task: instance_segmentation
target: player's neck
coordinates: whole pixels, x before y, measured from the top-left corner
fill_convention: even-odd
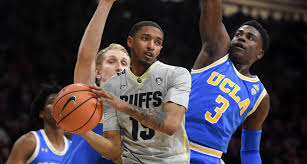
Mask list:
[[[48,137],[49,140],[55,148],[60,148],[58,149],[64,148],[64,137],[63,139],[64,134],[64,130],[60,128],[51,126],[49,124],[45,124],[44,127],[45,132],[47,137]]]
[[[137,76],[142,76],[152,64],[146,63],[135,62],[131,64],[131,68],[130,68],[132,73]]]
[[[239,71],[238,72],[245,76],[249,77],[253,77],[252,76],[249,70],[250,68],[250,66],[249,65],[245,65],[239,64],[234,63],[235,68]]]

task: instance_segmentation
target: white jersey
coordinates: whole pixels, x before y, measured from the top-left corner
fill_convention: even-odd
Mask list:
[[[187,137],[185,129],[185,120],[184,117],[179,128],[172,136],[166,134],[146,127],[125,113],[119,112],[115,110],[105,103],[104,104],[104,131],[115,130],[121,130],[123,134],[123,139],[122,146],[124,151],[122,155],[123,163],[155,163],[159,164],[163,163],[180,164],[189,163],[190,159],[190,151]],[[162,111],[162,107],[164,103],[171,102],[184,106],[187,109],[190,90],[191,88],[191,78],[190,74],[185,68],[172,66],[156,61],[149,68],[141,77],[137,77],[131,72],[130,68],[126,69],[119,73],[118,73],[106,82],[103,87],[106,90],[132,105],[146,109],[147,108],[152,108],[158,111]]]

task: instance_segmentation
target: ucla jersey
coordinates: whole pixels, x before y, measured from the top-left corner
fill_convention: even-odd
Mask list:
[[[74,134],[72,136],[72,142],[70,147],[64,158],[64,159],[62,163],[65,164],[78,164],[76,163],[85,164],[112,164],[114,163],[110,160],[103,158],[100,153],[96,152],[96,150],[89,145],[86,140],[83,139],[80,135]],[[103,135],[103,121],[102,119],[99,123],[92,131],[100,135]]]
[[[266,95],[266,91],[263,85],[260,81],[257,76],[250,78],[239,73],[234,66],[228,55],[227,55],[208,66],[197,70],[192,70],[192,85],[188,109],[186,116],[186,129],[190,142],[191,150],[198,151],[204,151],[215,154],[220,157],[224,151],[226,153],[229,141],[232,135],[245,119],[255,111],[265,95]],[[204,147],[215,149],[216,150],[208,150]]]
[[[64,156],[67,151],[70,144],[70,142],[65,136],[64,139],[64,143],[65,143],[63,151],[59,151],[54,148],[48,138],[43,129],[36,131],[32,131],[30,132],[34,134],[36,141],[36,146],[34,152],[30,158],[27,162],[29,164],[60,164]]]

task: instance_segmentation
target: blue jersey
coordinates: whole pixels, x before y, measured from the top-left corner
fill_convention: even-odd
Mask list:
[[[34,134],[36,141],[36,146],[34,152],[27,162],[27,163],[32,164],[60,164],[63,159],[64,156],[67,151],[70,144],[70,142],[64,135],[64,143],[65,143],[63,151],[59,151],[54,148],[48,138],[43,129],[36,131],[30,131]]]
[[[254,112],[266,94],[266,91],[263,85],[260,81],[257,76],[247,77],[238,72],[230,59],[228,54],[210,65],[201,69],[196,70],[192,70],[192,84],[188,109],[186,115],[186,129],[189,139],[191,142],[191,150],[204,150],[219,157],[224,151],[226,154],[229,141],[236,130],[248,116]],[[208,151],[205,147],[212,148]]]
[[[70,148],[66,154],[62,163],[65,164],[78,164],[76,163],[85,164],[112,164],[114,163],[110,160],[103,158],[101,154],[99,153],[87,143],[87,141],[83,139],[80,135],[74,134],[72,136],[72,143],[70,147]],[[102,119],[99,123],[92,131],[100,135],[103,135],[103,123]]]

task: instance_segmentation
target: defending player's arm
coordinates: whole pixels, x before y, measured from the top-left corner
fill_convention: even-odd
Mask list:
[[[27,163],[27,161],[31,156],[34,152],[36,144],[36,140],[34,135],[31,133],[27,133],[18,139],[15,143],[13,147],[9,157],[7,161],[7,164],[23,164]]]
[[[262,125],[264,121],[268,114],[270,106],[270,99],[268,94],[267,94],[259,105],[256,111],[251,115],[244,121],[243,126],[241,140],[241,152],[240,150],[241,160],[242,164],[261,164],[261,159],[259,151],[260,141],[261,139]]]
[[[193,69],[199,69],[204,67],[212,63],[223,56],[226,55],[230,45],[230,39],[228,34],[222,21],[222,0],[202,0],[201,6],[200,27],[200,34],[202,42],[202,48],[194,64]]]
[[[100,0],[100,1],[96,10],[84,34],[79,48],[77,61],[76,63],[74,75],[74,83],[82,83],[90,85],[95,85],[95,57],[99,49],[103,32],[104,30],[105,23],[110,10],[115,0]]]
[[[131,105],[126,102],[121,100],[117,97],[110,93],[97,87],[93,87],[94,91],[99,95],[103,97],[103,101],[107,103],[112,107],[117,110],[125,113],[129,115],[147,127],[156,130],[160,131],[169,135],[173,135],[177,130],[180,125],[183,118],[185,114],[188,103],[188,97],[190,92],[191,82],[191,78],[189,72],[185,69],[181,68],[180,71],[176,71],[171,78],[173,82],[168,90],[162,109],[162,111],[157,111],[152,108],[146,109],[141,108]]]

